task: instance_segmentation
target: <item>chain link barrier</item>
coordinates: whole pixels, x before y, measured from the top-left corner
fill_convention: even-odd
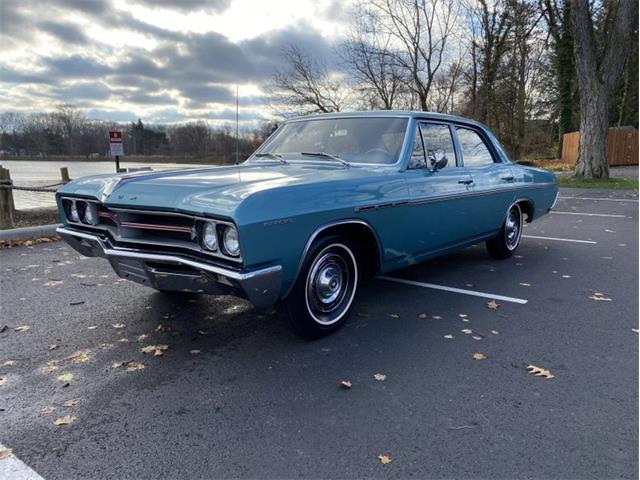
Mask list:
[[[0,180],[0,188],[15,190],[31,192],[48,193],[53,193],[57,192],[58,188],[51,188],[54,187],[58,187],[65,184],[67,182],[60,182],[53,184],[41,186],[18,186],[14,185],[12,180]]]

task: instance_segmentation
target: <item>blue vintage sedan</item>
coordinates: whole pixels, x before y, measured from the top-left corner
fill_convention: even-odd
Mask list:
[[[307,116],[287,121],[242,165],[84,177],[65,185],[56,196],[64,226],[58,229],[59,235],[81,254],[106,258],[119,276],[164,291],[234,294],[246,298],[259,308],[281,302],[294,329],[305,337],[319,337],[338,329],[349,315],[362,277],[387,272],[484,241],[492,258],[503,259],[511,256],[519,244],[524,220],[529,222],[549,212],[559,195],[554,173],[513,164],[494,136],[481,124],[464,118],[424,112],[397,112],[383,111]]]

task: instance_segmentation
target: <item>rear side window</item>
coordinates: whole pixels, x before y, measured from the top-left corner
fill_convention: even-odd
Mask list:
[[[494,163],[492,155],[484,141],[476,131],[462,127],[456,127],[456,130],[465,167],[480,167],[490,165]]]

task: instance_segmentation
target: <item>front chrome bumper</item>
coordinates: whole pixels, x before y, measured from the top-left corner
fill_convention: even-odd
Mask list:
[[[162,290],[185,291],[213,294],[232,294],[245,298],[259,308],[274,304],[279,299],[282,280],[282,267],[278,265],[252,271],[240,272],[190,259],[178,255],[153,253],[111,246],[108,241],[96,235],[59,226],[57,232],[70,246],[83,255],[91,257],[102,257],[108,259],[117,274],[121,277]]]

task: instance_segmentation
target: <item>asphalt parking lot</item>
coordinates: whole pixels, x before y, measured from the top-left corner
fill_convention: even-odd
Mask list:
[[[0,444],[13,449],[13,456],[0,461],[0,477],[38,474],[45,478],[343,478],[348,477],[429,478],[638,478],[638,191],[564,189],[554,212],[526,227],[517,256],[505,261],[491,260],[481,245],[365,283],[347,327],[331,337],[307,343],[289,333],[273,311],[254,312],[246,303],[231,298],[191,297],[185,302],[117,278],[103,259],[83,259],[61,242],[1,250],[1,323],[9,326],[0,335]],[[547,370],[553,378],[536,377],[527,371],[528,364]],[[144,354],[140,348],[167,345]],[[340,386],[341,379],[352,383],[351,389]],[[53,424],[66,416],[67,425]]]

